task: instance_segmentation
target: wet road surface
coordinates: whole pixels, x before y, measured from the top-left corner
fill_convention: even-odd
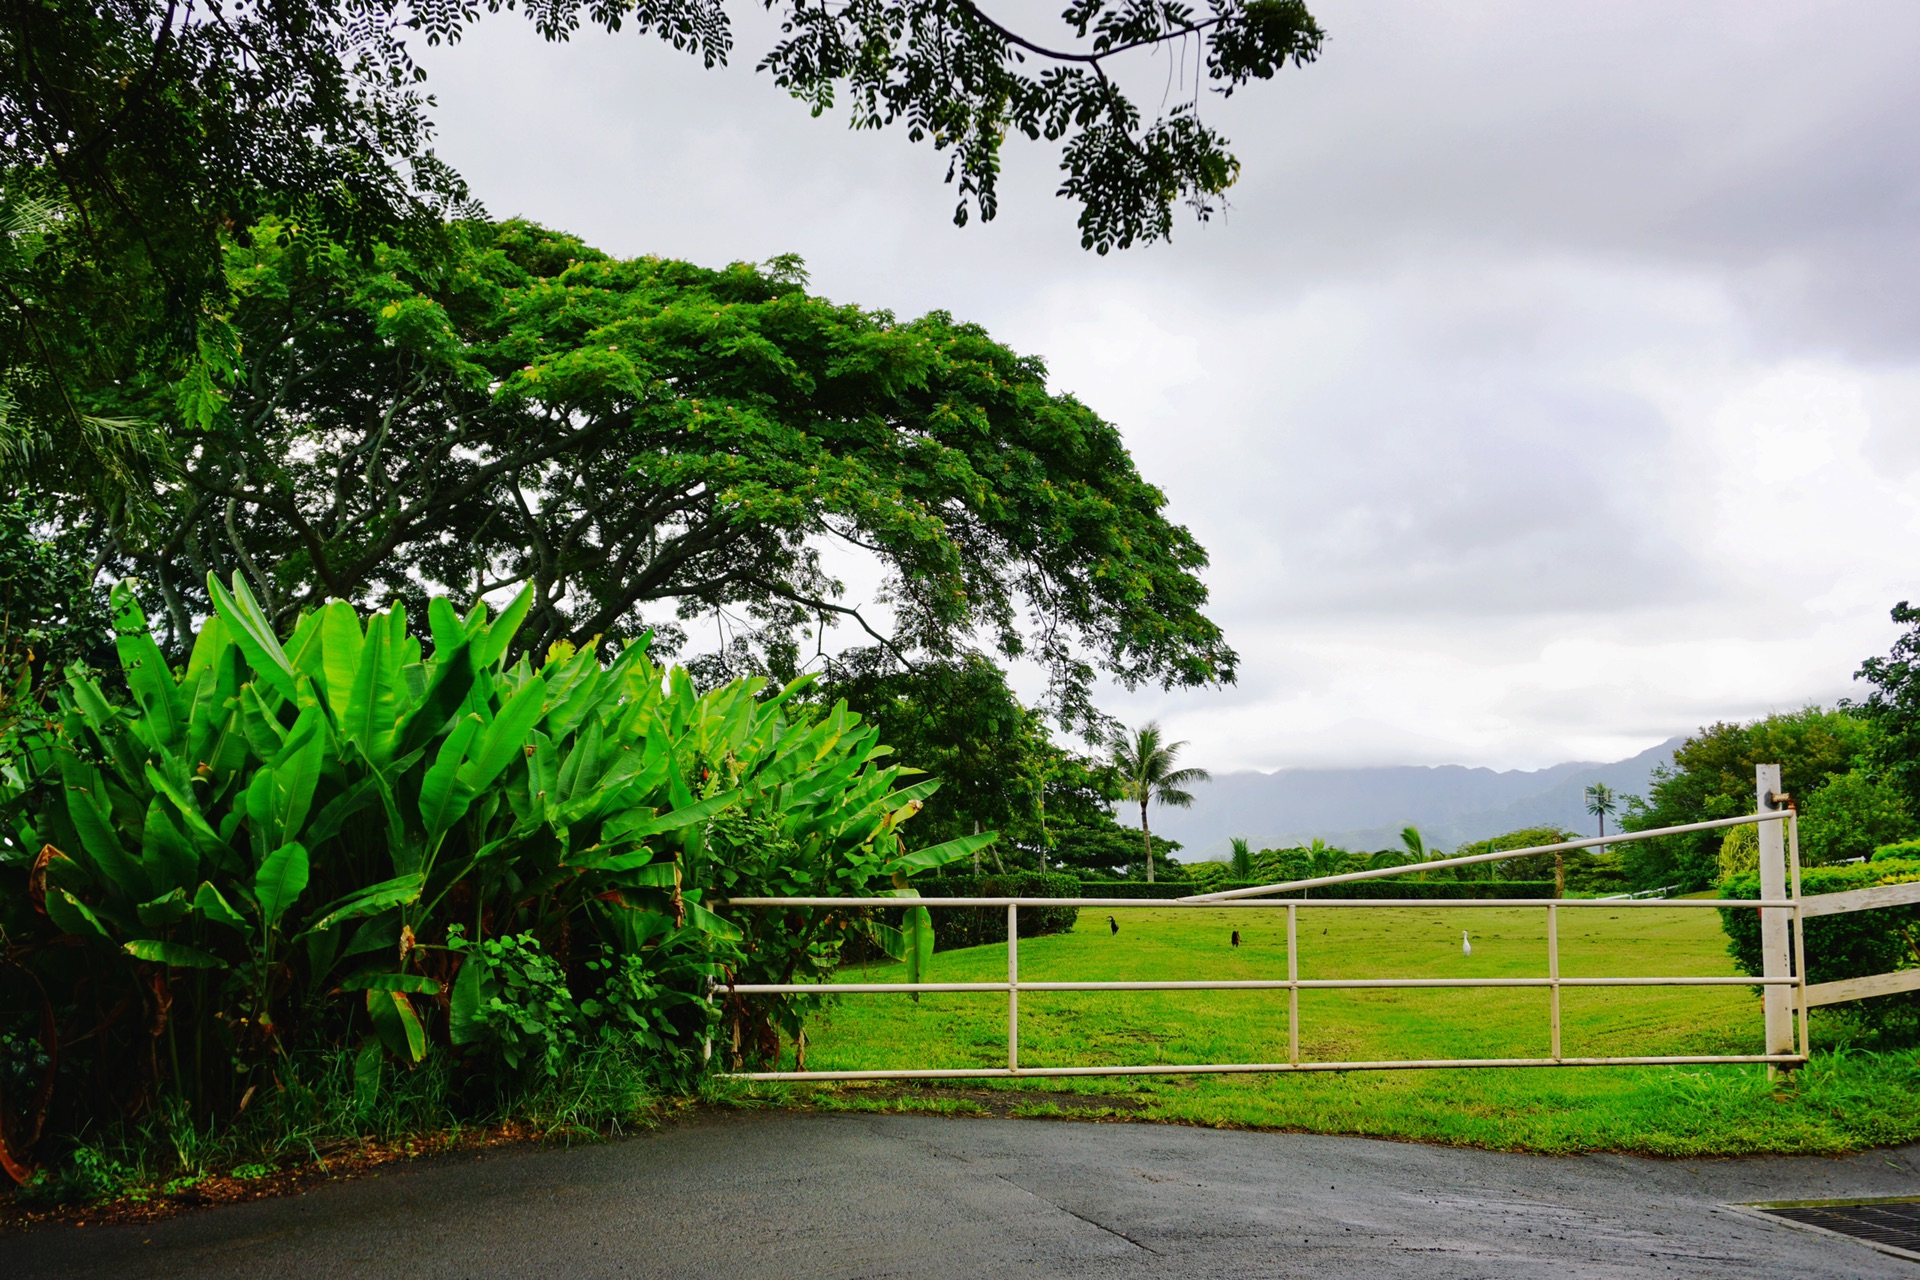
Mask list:
[[[50,1227],[0,1241],[0,1276],[172,1280],[597,1276],[791,1280],[867,1277],[1415,1277],[1891,1277],[1920,1278],[1920,1264],[1719,1209],[1724,1202],[1920,1194],[1920,1145],[1841,1158],[1657,1161],[1618,1156],[1530,1157],[1357,1139],[1124,1124],[735,1112],[707,1114],[642,1137],[571,1149],[523,1148],[428,1160],[286,1199],[242,1204],[128,1227]]]

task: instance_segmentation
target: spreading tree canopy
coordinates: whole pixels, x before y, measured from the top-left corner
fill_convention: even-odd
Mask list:
[[[677,620],[721,616],[753,633],[764,661],[791,668],[808,631],[840,618],[863,627],[901,665],[982,645],[1048,665],[1059,712],[1084,721],[1094,673],[1184,687],[1232,679],[1235,657],[1203,610],[1205,553],[1136,470],[1117,430],[1075,399],[1048,391],[1044,367],[939,312],[911,322],[809,295],[793,262],[712,270],[655,258],[615,260],[569,237],[511,222],[462,224],[437,256],[380,244],[370,259],[281,223],[259,225],[227,260],[238,302],[228,318],[248,356],[244,375],[205,429],[179,430],[155,530],[114,539],[117,563],[149,584],[176,648],[207,609],[206,574],[243,573],[279,628],[329,597],[365,605],[422,598],[434,585],[475,595],[530,580],[535,600],[517,643],[537,653],[556,640],[620,639]],[[822,552],[834,544],[878,559],[888,572],[883,618],[847,601]],[[179,418],[177,386],[154,378],[118,389],[120,413]]]
[[[217,318],[228,297],[220,240],[270,216],[290,217],[362,251],[374,240],[430,236],[446,212],[472,209],[464,183],[435,156],[416,45],[456,41],[482,14],[517,7],[514,0],[0,0],[0,467],[113,507],[117,522],[142,522],[151,478],[165,460],[150,419],[117,419],[89,401],[89,389],[139,366],[173,366],[184,414],[203,426],[217,409],[218,384],[246,350]],[[1001,144],[1010,133],[1061,144],[1062,194],[1079,203],[1082,244],[1101,252],[1167,236],[1178,201],[1207,217],[1236,177],[1239,166],[1198,110],[1203,79],[1222,94],[1317,56],[1323,35],[1301,0],[1209,0],[1200,8],[1169,0],[1070,0],[1056,42],[1013,30],[971,0],[835,4],[773,0],[784,34],[759,65],[817,114],[845,97],[855,128],[895,126],[949,154],[957,221],[994,216]],[[721,0],[529,0],[519,6],[548,40],[566,40],[585,23],[617,32],[629,24],[715,66],[732,53],[731,29]],[[1150,117],[1116,83],[1114,69],[1132,54],[1178,45],[1183,88]]]
[[[1799,711],[1772,715],[1746,724],[1720,722],[1703,728],[1675,750],[1672,763],[1655,768],[1648,797],[1628,797],[1618,826],[1630,832],[1753,813],[1756,763],[1780,763],[1783,788],[1798,800],[1805,815],[1812,801],[1835,779],[1870,761],[1877,733],[1870,721],[1849,712],[1809,707]],[[1622,861],[1637,888],[1677,885],[1689,891],[1712,884],[1719,873],[1720,832],[1710,830],[1617,845]]]

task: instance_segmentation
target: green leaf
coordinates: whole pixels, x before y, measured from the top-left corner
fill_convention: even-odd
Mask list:
[[[909,943],[907,935],[901,929],[879,922],[873,922],[870,927],[875,941],[888,958],[897,962],[906,961],[909,951]]]
[[[676,882],[675,873],[677,869],[672,861],[654,861],[652,852],[644,848],[616,856],[596,865],[589,865],[589,869],[608,875],[617,875],[622,884],[640,887],[672,887]]]
[[[417,703],[402,720],[396,752],[403,755],[425,746],[440,733],[461,707],[474,680],[471,649],[464,634],[460,634],[455,643],[445,650],[437,650],[428,680]]]
[[[479,716],[469,714],[443,739],[434,762],[422,779],[419,806],[420,815],[427,832],[430,852],[435,840],[465,814],[475,794],[474,789],[461,780],[459,774],[467,749],[482,726]]]
[[[975,835],[968,835],[906,854],[886,864],[881,870],[887,874],[900,873],[909,875],[919,871],[931,870],[955,862],[991,845],[998,837],[997,833],[983,833]]]
[[[929,972],[934,952],[934,934],[930,911],[924,906],[907,907],[903,917],[902,929],[908,941],[907,958],[909,983],[921,983]]]
[[[327,733],[323,715],[317,707],[302,712],[289,734],[280,756],[274,763],[276,801],[281,829],[290,836],[299,833],[305,823],[318,782],[327,746]]]
[[[685,900],[684,905],[686,910],[688,926],[697,928],[710,935],[727,941],[738,941],[743,935],[741,929],[731,922],[691,900]]]
[[[111,941],[106,929],[92,911],[64,888],[50,887],[45,897],[45,904],[49,918],[65,933],[82,936],[93,936],[106,941]]]
[[[354,1096],[356,1108],[363,1114],[371,1112],[378,1100],[383,1061],[382,1044],[378,1038],[370,1038],[355,1057],[354,1076]]]
[[[483,981],[483,966],[476,955],[469,954],[463,961],[452,986],[449,1011],[449,1032],[452,1043],[460,1047],[475,1042],[483,1035],[477,1019],[484,998]]]
[[[368,1010],[380,1039],[394,1055],[416,1063],[424,1059],[427,1049],[425,1031],[405,992],[368,990],[365,995]]]
[[[357,744],[375,768],[383,768],[392,758],[397,740],[402,703],[400,641],[404,634],[404,615],[398,606],[369,618],[342,730],[344,737]]]
[[[81,848],[103,883],[137,902],[151,897],[158,887],[150,883],[139,860],[129,854],[119,838],[105,794],[105,782],[99,770],[80,761],[71,751],[59,752],[68,816],[80,838]]]
[[[123,951],[137,959],[182,968],[222,969],[228,967],[226,962],[211,954],[188,945],[158,940],[142,939],[130,941],[124,945]]]
[[[377,914],[392,907],[410,905],[418,901],[425,887],[425,875],[416,873],[398,877],[370,886],[329,909],[308,927],[307,932],[320,932],[352,919]]]
[[[340,983],[340,989],[412,993],[438,996],[444,989],[441,983],[423,975],[366,970],[349,976]]]
[[[270,624],[242,575],[236,570],[232,579],[234,591],[230,594],[210,571],[208,578],[209,593],[216,611],[245,655],[251,668],[265,681],[290,700],[295,694],[295,669],[282,648]]]
[[[653,835],[681,829],[707,820],[736,802],[741,794],[737,789],[674,809],[664,814],[651,814],[635,811],[609,820],[604,827],[605,838],[611,841],[637,840]]]
[[[307,851],[298,841],[283,844],[265,859],[256,874],[254,892],[266,927],[273,928],[306,888],[309,876],[309,861]]]
[[[271,761],[277,758],[286,740],[287,731],[280,723],[275,708],[284,701],[276,698],[271,687],[249,680],[241,686],[239,693],[239,719],[249,750],[262,760]]]
[[[533,597],[533,584],[528,582],[491,625],[476,655],[476,664],[483,669],[497,668],[508,652],[514,638],[528,613]]]
[[[248,921],[228,903],[211,882],[202,882],[194,895],[193,906],[207,920],[244,932],[251,932]]]
[[[366,776],[359,779],[329,801],[308,823],[302,834],[303,841],[317,849],[338,834],[346,820],[378,799],[378,779],[372,776]]]
[[[322,660],[324,691],[336,725],[344,725],[350,713],[354,689],[364,650],[364,637],[355,608],[344,602],[336,601],[325,606],[321,613]]]
[[[543,714],[546,685],[540,677],[534,676],[516,692],[499,711],[459,773],[460,780],[476,793],[485,789],[513,761],[524,757],[526,739]]]
[[[172,886],[183,889],[194,884],[199,877],[199,859],[194,849],[169,815],[168,804],[157,794],[149,802],[143,832],[142,863],[148,879],[157,888]]]
[[[428,615],[430,632],[436,655],[445,652],[450,652],[467,640],[466,630],[459,616],[448,599],[443,596],[434,596],[429,601]]]
[[[170,751],[179,749],[186,727],[186,708],[183,696],[152,637],[147,620],[126,581],[116,584],[111,592],[117,651],[131,692],[144,713],[144,720],[154,742]]]
[[[201,677],[214,669],[222,654],[231,644],[224,625],[216,614],[207,618],[201,623],[191,650],[181,688],[194,689]]]
[[[136,913],[142,924],[150,928],[163,929],[179,921],[190,913],[191,905],[183,888],[176,888],[172,892],[136,907]]]
[[[322,642],[322,615],[317,612],[303,612],[297,621],[293,632],[284,647],[290,661],[296,672],[317,680],[324,680],[324,664]]]
[[[188,831],[203,856],[218,857],[226,851],[226,842],[208,823],[197,804],[187,792],[176,786],[159,770],[149,763],[145,772],[148,783],[171,803],[186,823]]]

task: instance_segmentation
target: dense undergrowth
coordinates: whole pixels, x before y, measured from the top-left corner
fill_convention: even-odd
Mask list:
[[[698,694],[685,671],[654,666],[641,642],[607,656],[557,643],[539,660],[508,657],[528,593],[497,617],[432,599],[424,644],[398,605],[364,619],[340,602],[306,615],[283,645],[239,579],[231,593],[210,582],[216,605],[181,669],[168,669],[129,590],[114,592],[122,697],[96,673],[75,666],[51,706],[15,715],[0,746],[7,834],[0,848],[0,1164],[17,1184],[58,1190],[110,1167],[189,1178],[210,1159],[354,1134],[412,1132],[502,1117],[602,1129],[640,1112],[645,1097],[692,1092],[713,1065],[758,1062],[801,1034],[809,997],[715,996],[718,981],[791,981],[829,975],[848,939],[918,966],[933,950],[925,909],[905,905],[892,916],[819,910],[717,914],[707,904],[725,895],[912,895],[908,877],[972,853],[989,835],[910,852],[899,831],[937,784],[887,762],[877,732],[841,707],[796,706],[803,680],[776,691],[751,678]]]

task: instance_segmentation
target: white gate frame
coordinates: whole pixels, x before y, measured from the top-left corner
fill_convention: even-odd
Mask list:
[[[1403,1069],[1730,1064],[1767,1064],[1770,1072],[1808,1061],[1808,1007],[1920,988],[1920,969],[1809,986],[1805,980],[1803,921],[1809,917],[1920,902],[1920,882],[1801,898],[1797,814],[1779,787],[1779,765],[1756,767],[1757,813],[1527,848],[1271,884],[1178,899],[983,897],[956,898],[846,897],[739,897],[723,900],[726,907],[947,908],[1005,907],[1008,915],[1007,976],[1003,983],[723,983],[715,989],[740,994],[1007,993],[1007,1066],[1001,1067],[874,1070],[741,1072],[732,1078],[762,1081],[900,1080],[1310,1072]],[[1268,895],[1446,867],[1469,865],[1751,824],[1759,828],[1761,883],[1760,899],[1605,900],[1601,899],[1274,899]],[[1021,1066],[1019,1049],[1019,998],[1021,991],[1168,991],[1172,990],[1286,990],[1289,994],[1289,1045],[1285,1062],[1158,1064],[1134,1066]],[[1019,909],[1023,907],[1286,910],[1288,973],[1286,979],[1022,982],[1019,976]],[[1308,989],[1544,988],[1549,990],[1550,1057],[1540,1058],[1301,1061],[1299,991]],[[1298,969],[1297,924],[1299,907],[1338,909],[1435,908],[1543,908],[1547,914],[1547,975],[1539,977],[1412,979],[1301,979]],[[1565,988],[1682,986],[1760,987],[1763,992],[1766,1052],[1760,1054],[1576,1057],[1561,1054],[1561,990]],[[1763,975],[1754,977],[1563,977],[1559,967],[1558,924],[1561,910],[1758,908],[1761,912]]]

